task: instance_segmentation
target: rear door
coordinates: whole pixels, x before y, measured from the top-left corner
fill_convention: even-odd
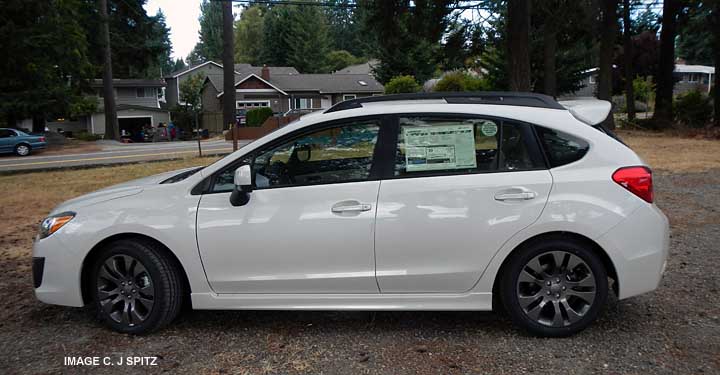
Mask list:
[[[0,129],[0,152],[12,152],[13,150],[16,139],[16,135],[15,132],[9,129]]]
[[[514,234],[533,223],[539,216],[547,200],[553,182],[539,148],[531,125],[498,119],[458,115],[429,116],[425,115],[398,116],[395,133],[397,137],[394,162],[388,177],[382,181],[378,201],[375,244],[378,284],[382,293],[464,292],[472,288],[496,251]]]

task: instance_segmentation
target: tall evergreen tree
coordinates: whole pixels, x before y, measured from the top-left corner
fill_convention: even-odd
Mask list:
[[[509,87],[511,91],[530,91],[530,57],[529,52],[530,48],[529,39],[531,12],[530,0],[508,0],[507,24],[507,47],[508,65]]]
[[[318,73],[326,71],[326,56],[329,50],[329,40],[327,27],[325,17],[319,7],[311,6],[293,6],[290,14],[289,33],[286,34],[286,44],[291,47],[287,52],[287,64],[294,67],[299,71],[303,73]]]
[[[673,95],[674,79],[673,75],[675,60],[675,41],[677,34],[677,30],[678,18],[683,10],[684,4],[683,0],[664,0],[663,6],[662,27],[660,41],[660,56],[658,72],[655,76],[656,80],[655,110],[653,116],[653,121],[657,127],[667,127],[673,120]]]
[[[93,71],[89,61],[86,34],[80,21],[81,3],[77,0],[34,1],[14,0],[6,0],[0,8],[0,36],[0,49],[4,55],[0,62],[0,118],[9,126],[15,126],[16,122],[29,116],[34,119],[33,131],[44,131],[44,119],[53,116],[63,116],[77,114],[93,110],[94,104],[84,99],[80,90],[88,78],[92,77]]]
[[[329,0],[328,3],[332,5],[324,8],[330,39],[331,48],[334,50],[342,50],[347,51],[355,56],[365,56],[370,50],[370,42],[368,36],[362,32],[363,22],[362,18],[363,14],[362,9],[352,7],[356,1],[346,0]]]
[[[195,63],[213,60],[218,62],[222,57],[222,3],[218,1],[203,0],[200,6],[201,13],[199,19],[200,26],[199,37],[199,41],[195,46],[189,58],[193,64]]]
[[[449,22],[450,6],[456,2],[449,0],[415,0],[412,8],[409,0],[380,1],[376,0],[357,1],[364,14],[364,30],[374,37],[373,42],[377,47],[372,55],[380,60],[379,65],[375,67],[374,75],[384,84],[394,77],[402,75],[408,75],[416,77],[418,81],[423,82],[432,77],[441,58],[440,48],[440,40],[447,29]]]
[[[239,63],[249,63],[255,65],[262,65],[261,53],[264,46],[264,14],[268,8],[258,5],[253,5],[242,10],[240,17],[235,23],[235,61]]]

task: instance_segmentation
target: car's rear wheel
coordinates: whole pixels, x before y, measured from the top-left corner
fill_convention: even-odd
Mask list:
[[[509,261],[502,276],[500,291],[504,307],[515,324],[527,330],[534,335],[556,337],[568,336],[583,330],[595,320],[606,302],[608,290],[607,273],[601,260],[593,250],[582,242],[564,239],[552,239],[543,241],[536,241],[518,250]]]
[[[14,152],[19,156],[25,156],[29,155],[31,151],[31,147],[29,145],[25,144],[19,144],[15,147]]]
[[[181,277],[173,262],[156,246],[149,242],[130,240],[123,240],[114,242],[102,250],[93,265],[91,283],[91,288],[99,318],[114,330],[125,333],[142,334],[156,330],[171,322],[179,314],[183,294]]]

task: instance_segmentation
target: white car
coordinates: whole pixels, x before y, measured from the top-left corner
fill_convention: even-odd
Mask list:
[[[611,288],[621,300],[657,289],[664,271],[668,250],[668,220],[653,202],[652,171],[633,151],[600,125],[610,111],[610,103],[599,101],[558,102],[544,95],[509,93],[436,93],[362,98],[342,102],[321,113],[311,114],[251,143],[208,167],[176,171],[120,184],[62,203],[43,221],[32,252],[35,296],[46,303],[70,306],[96,305],[101,319],[118,332],[146,333],[172,322],[185,302],[195,309],[301,310],[504,310],[517,325],[541,336],[567,336],[588,327],[602,309]]]

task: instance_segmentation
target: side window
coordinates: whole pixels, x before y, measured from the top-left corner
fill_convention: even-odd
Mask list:
[[[510,121],[503,121],[502,130],[500,169],[507,171],[515,171],[530,170],[545,167],[543,158],[530,125],[522,123],[517,123]]]
[[[481,119],[427,117],[399,117],[399,129],[394,176],[410,176],[414,174],[440,173],[444,172],[467,173],[496,170],[499,139],[499,122],[493,120]]]
[[[252,164],[255,187],[259,189],[274,187],[283,187],[346,182],[367,180],[369,176],[379,129],[379,122],[375,120],[355,122],[302,135],[275,147],[258,152]],[[232,190],[232,176],[229,176],[229,183]],[[217,181],[221,180],[220,175]]]
[[[0,138],[7,138],[16,136],[15,132],[9,129],[0,129]]]
[[[210,191],[214,193],[221,192],[231,192],[234,187],[234,175],[236,168],[242,165],[251,163],[252,159],[251,157],[245,157],[245,158],[233,164],[232,168],[227,168],[219,173],[215,178],[214,183]]]
[[[551,167],[556,167],[571,163],[580,159],[586,154],[589,148],[589,144],[584,140],[568,134],[547,128],[536,126],[537,132],[548,159]]]

